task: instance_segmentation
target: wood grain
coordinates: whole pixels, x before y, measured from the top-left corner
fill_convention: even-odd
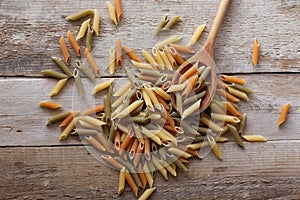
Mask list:
[[[219,4],[219,0],[206,1],[202,0],[198,1],[193,0],[181,1],[126,1],[122,2],[123,8],[123,15],[120,25],[116,27],[109,20],[105,1],[79,1],[75,3],[68,0],[58,1],[59,0],[49,1],[36,0],[33,5],[29,0],[15,2],[7,0],[2,0],[1,4],[0,21],[0,43],[2,47],[2,52],[0,56],[0,76],[41,76],[40,70],[57,67],[51,60],[51,56],[61,55],[58,42],[60,36],[66,36],[67,30],[71,30],[75,34],[79,29],[82,20],[71,22],[65,20],[66,16],[85,8],[95,8],[99,10],[101,18],[100,36],[94,38],[95,47],[93,53],[103,72],[103,75],[108,75],[108,50],[114,43],[117,37],[121,38],[123,44],[135,49],[140,57],[142,48],[150,50],[154,44],[170,35],[177,34],[183,36],[182,44],[186,44],[196,27],[203,22],[207,22],[207,28],[201,40],[195,45],[194,50],[200,49],[206,38]],[[232,2],[219,34],[215,47],[215,58],[221,72],[232,73],[275,72],[299,72],[300,59],[299,42],[299,19],[300,5],[298,1],[288,1],[274,0],[270,2],[258,1],[252,2],[245,0],[239,0]],[[156,24],[164,14],[175,15],[182,15],[182,21],[169,32],[160,33],[158,37],[152,37],[152,32]],[[260,40],[261,53],[258,67],[253,67],[251,63],[251,54],[252,44],[255,37]],[[75,66],[75,56],[73,53],[71,66]],[[129,64],[129,58],[125,56],[124,66]],[[83,50],[85,42],[81,39],[80,44]],[[123,75],[124,71],[117,70],[117,75]]]
[[[61,131],[57,124],[46,127],[45,124],[50,115],[66,110],[83,110],[96,104],[101,104],[102,100],[101,96],[105,95],[105,90],[94,98],[90,95],[93,85],[89,80],[83,79],[84,86],[87,92],[86,99],[81,103],[77,99],[77,92],[73,80],[70,80],[60,94],[51,99],[56,102],[62,104],[63,108],[59,111],[50,111],[37,105],[41,101],[50,99],[49,93],[57,80],[52,79],[30,78],[7,78],[0,80],[1,95],[0,100],[5,106],[0,106],[0,146],[24,146],[62,145],[77,144],[81,142],[74,137],[60,143],[57,139]],[[299,120],[299,105],[300,95],[298,91],[298,86],[300,86],[300,81],[295,74],[267,75],[254,75],[240,76],[247,80],[248,84],[256,93],[250,96],[249,102],[240,102],[240,111],[248,113],[247,133],[252,134],[262,134],[270,140],[293,140],[300,139],[299,131],[300,127]],[[291,107],[287,122],[278,129],[277,124],[281,107],[290,100]],[[278,80],[285,80],[295,87],[289,87],[285,84],[278,84]],[[115,81],[117,86],[123,83],[126,79],[119,79]]]
[[[164,180],[159,173],[156,174],[154,184],[157,188],[150,199],[278,199],[297,199],[300,194],[300,172],[299,163],[300,141],[290,141],[288,144],[284,142],[275,142],[247,144],[244,151],[233,143],[219,145],[224,154],[224,161],[217,160],[211,152],[202,160],[192,159],[188,166],[188,172],[179,172],[177,177],[169,177],[168,181]],[[121,196],[117,196],[118,172],[107,167],[86,152],[85,147],[29,148],[21,148],[7,148],[1,149],[0,161],[1,165],[0,199],[36,199],[40,198],[47,199],[133,199],[134,197],[128,185]]]

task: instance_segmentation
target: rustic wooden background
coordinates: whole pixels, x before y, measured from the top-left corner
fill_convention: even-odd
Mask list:
[[[146,1],[138,0],[122,1],[123,15],[120,25],[116,27],[109,21],[105,1],[81,1],[59,0],[50,1],[36,0],[0,0],[0,43],[1,47],[0,64],[0,199],[134,199],[129,186],[121,196],[117,195],[118,172],[107,167],[91,156],[79,140],[73,137],[61,142],[57,141],[61,129],[55,126],[45,127],[48,116],[54,113],[43,109],[38,106],[39,101],[50,99],[48,95],[56,81],[43,77],[39,71],[46,69],[57,69],[50,57],[54,55],[60,55],[58,39],[70,29],[75,35],[82,21],[70,22],[65,21],[66,16],[85,8],[97,8],[101,16],[101,35],[93,40],[96,45],[93,51],[104,77],[108,78],[107,67],[108,49],[113,46],[116,38],[121,37],[123,44],[132,47],[140,54],[142,48],[150,50],[154,44],[172,34],[183,35],[182,44],[186,44],[194,29],[203,22],[207,22],[207,28],[201,40],[194,46],[195,50],[200,49],[206,38],[219,4],[219,0],[178,0]],[[215,45],[215,59],[221,73],[238,75],[246,79],[249,87],[253,88],[255,92],[247,103],[242,102],[241,110],[248,113],[249,118],[246,130],[248,134],[260,134],[269,139],[267,143],[247,143],[244,151],[232,142],[221,144],[220,148],[224,153],[224,160],[220,161],[210,154],[202,160],[192,160],[188,165],[188,172],[180,172],[176,178],[171,177],[167,182],[157,175],[154,182],[157,189],[150,199],[300,199],[300,113],[299,109],[300,95],[300,81],[299,77],[300,67],[300,2],[296,0],[278,0],[262,1],[234,0],[231,4]],[[182,16],[182,21],[169,32],[164,32],[153,38],[151,34],[158,20],[165,14]],[[52,98],[57,102],[62,103],[65,110],[71,109],[74,84],[70,81],[59,96]],[[259,64],[256,68],[252,66],[250,57],[254,36],[260,40],[261,50]],[[279,129],[276,124],[281,106],[289,100],[292,104],[287,122]],[[125,71],[117,70],[117,77],[123,76]],[[72,66],[75,57],[72,52]],[[127,57],[124,65],[129,64]]]

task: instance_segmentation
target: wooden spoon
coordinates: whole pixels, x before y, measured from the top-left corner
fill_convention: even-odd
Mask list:
[[[201,113],[202,112],[209,106],[212,100],[216,90],[217,82],[217,69],[214,60],[214,44],[220,27],[225,16],[225,14],[228,8],[231,1],[232,0],[221,0],[213,25],[210,31],[207,39],[204,45],[197,53],[187,60],[177,69],[177,73],[174,77],[173,82],[174,84],[178,83],[178,81],[181,75],[182,74],[189,69],[193,65],[192,63],[198,62],[206,66],[210,66],[211,68],[210,83],[207,88],[206,95],[203,97],[201,105],[199,109]]]

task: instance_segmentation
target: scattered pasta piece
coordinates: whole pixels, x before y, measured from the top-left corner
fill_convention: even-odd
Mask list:
[[[256,66],[258,62],[259,54],[260,46],[259,41],[256,37],[254,40],[253,48],[252,57],[252,62],[254,66]]]
[[[288,112],[291,104],[290,103],[289,101],[288,103],[282,106],[279,119],[278,122],[278,126],[282,125],[285,121],[286,121]]]

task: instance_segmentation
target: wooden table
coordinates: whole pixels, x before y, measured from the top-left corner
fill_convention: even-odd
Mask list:
[[[105,79],[109,76],[107,68],[108,49],[113,46],[117,37],[121,38],[123,43],[135,49],[140,56],[143,48],[150,50],[154,44],[170,35],[183,35],[182,44],[186,44],[196,27],[206,21],[208,27],[194,49],[200,49],[206,39],[220,0],[203,1],[205,0],[122,1],[123,9],[123,19],[117,27],[109,21],[105,1],[80,1],[58,0],[51,1],[3,0],[0,4],[0,42],[1,46],[0,67],[0,199],[134,199],[133,195],[128,186],[121,196],[117,195],[118,172],[107,167],[93,157],[76,137],[71,137],[64,141],[58,141],[60,130],[57,126],[46,127],[45,123],[53,111],[48,111],[37,106],[40,101],[50,99],[48,95],[55,84],[55,80],[43,77],[39,71],[46,69],[57,69],[50,57],[54,55],[60,55],[58,40],[61,35],[66,36],[67,29],[76,34],[82,21],[72,22],[65,21],[66,16],[85,8],[97,8],[101,16],[101,27],[100,36],[94,38],[95,49],[94,54]],[[287,1],[274,0],[268,1],[257,1],[237,0],[232,2],[218,36],[215,48],[215,59],[221,73],[237,75],[246,79],[249,85],[255,92],[248,102],[242,102],[240,107],[243,112],[247,112],[249,117],[246,132],[250,134],[261,134],[268,139],[268,143],[246,143],[244,151],[233,142],[219,144],[224,156],[222,161],[217,160],[211,152],[202,160],[192,159],[188,165],[188,172],[179,172],[177,178],[171,177],[166,182],[158,173],[155,179],[156,190],[150,199],[300,199],[300,117],[299,105],[300,95],[299,91],[300,81],[299,77],[300,67],[300,2],[295,0]],[[182,21],[169,32],[164,32],[154,38],[151,34],[158,20],[165,14],[182,16]],[[65,110],[72,109],[72,98],[74,85],[71,80],[60,94],[52,99],[63,104]],[[261,48],[259,63],[255,68],[251,63],[251,51],[255,36],[260,40]],[[286,123],[278,129],[277,122],[281,106],[289,101],[292,106]],[[115,76],[124,76],[124,71],[118,69]],[[129,65],[129,58],[125,57],[124,65]],[[72,53],[72,67],[76,58]],[[84,41],[80,41],[80,45],[84,47]]]

